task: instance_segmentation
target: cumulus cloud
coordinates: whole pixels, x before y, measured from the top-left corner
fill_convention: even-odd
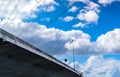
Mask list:
[[[8,31],[25,40],[35,46],[51,54],[56,55],[63,54],[67,51],[71,51],[72,53],[73,45],[74,45],[75,54],[80,55],[92,55],[96,54],[113,53],[120,53],[120,47],[119,49],[120,43],[120,29],[115,29],[112,31],[107,32],[107,33],[102,35],[98,37],[96,41],[92,42],[90,40],[90,35],[83,32],[79,30],[75,30],[65,31],[53,28],[46,28],[45,25],[41,25],[36,23],[26,23],[24,22],[20,19],[15,19],[11,21],[13,22],[8,22],[8,20],[4,20],[1,22],[1,27],[7,31]],[[74,42],[71,41],[74,40]],[[32,32],[32,36],[31,34]],[[41,42],[38,42],[39,41]]]
[[[83,72],[84,76],[87,77],[94,77],[92,76],[99,77],[119,77],[120,73],[120,61],[119,60],[109,59],[104,59],[103,56],[99,55],[100,56],[92,56],[89,58],[88,59],[84,64],[81,64],[77,62],[75,62],[76,68],[77,66],[76,70],[80,71],[78,72]],[[70,66],[73,67],[73,63],[71,63]]]
[[[109,52],[112,53],[112,52],[116,53],[120,53],[120,46],[119,48],[120,44],[120,29],[115,29],[115,30],[107,32],[107,33],[100,36],[98,38],[96,42],[97,42],[97,49],[98,47],[97,51]]]
[[[72,39],[88,39],[90,36],[88,34],[84,33],[81,31],[77,30],[65,31],[53,28],[47,28],[43,25],[40,25],[36,23],[26,23],[21,21],[23,20],[19,19],[15,19],[15,20],[12,21],[14,22],[7,22],[7,20],[2,21],[1,24],[2,26],[1,27],[7,31],[8,31],[23,39],[24,40],[25,40],[35,46],[43,50],[44,51],[48,52],[48,53],[56,55],[63,54],[67,51],[69,50],[64,46],[68,43],[71,42]],[[31,34],[32,32],[32,36]],[[5,25],[7,26],[4,26]]]
[[[76,24],[72,26],[76,28],[81,27],[85,27],[86,24],[80,22],[77,24]]]
[[[38,48],[52,55],[58,56],[59,55],[65,54],[66,52],[74,50],[73,49],[73,44],[74,46],[75,54],[82,55],[91,55],[109,53],[120,53],[120,28],[116,29],[113,30],[99,36],[96,41],[92,42],[90,40],[90,35],[79,30],[75,30],[65,31],[53,28],[48,28],[44,25],[32,22],[28,23],[27,22],[23,22],[23,18],[31,16],[35,17],[34,13],[32,12],[40,10],[37,8],[40,6],[44,7],[43,6],[48,7],[48,5],[52,6],[53,5],[59,5],[53,0],[24,0],[17,2],[15,1],[17,0],[10,0],[10,2],[3,0],[0,3],[2,7],[0,9],[1,10],[0,17],[0,27],[22,39],[28,42]],[[92,76],[99,77],[119,77],[120,75],[120,61],[111,59],[104,59],[103,56],[91,56],[87,61],[87,62],[83,64],[79,64],[78,62],[75,62],[76,69],[81,72],[84,72],[85,76],[86,77],[94,77]],[[100,12],[99,7],[98,5],[93,3],[94,2],[89,2],[87,6],[82,11],[81,9],[79,16],[78,14],[78,19],[81,20],[83,20],[87,22],[97,22],[98,18],[99,18],[98,13]],[[73,27],[79,27],[86,26],[82,23],[76,24],[77,25]],[[73,20],[73,17],[70,17],[66,18],[67,23],[68,22]],[[42,20],[49,20],[49,18],[46,18]],[[73,67],[73,63],[71,63],[70,66]],[[75,0],[78,1],[85,1],[83,0]],[[53,10],[50,10],[47,12],[51,11]],[[55,6],[51,7],[54,8],[54,7]],[[80,14],[84,14],[82,15],[80,15]],[[82,16],[84,17],[82,18],[81,16]],[[73,42],[71,41],[74,40]],[[9,8],[8,6],[9,4]]]
[[[84,7],[85,9],[83,10],[91,10],[98,13],[99,12],[100,12],[99,6],[100,7],[98,4],[91,1],[91,2],[88,3],[86,7]]]
[[[48,6],[44,7],[44,6],[38,10],[46,12],[51,12],[55,10],[55,7],[53,6]]]
[[[65,44],[65,47],[70,51],[74,50],[73,49],[73,45],[74,45],[74,49],[76,54],[85,55],[89,54],[93,54],[95,52],[90,50],[92,46],[92,44],[89,39],[90,38],[85,38],[83,39],[78,39],[73,41],[75,42],[69,42]]]
[[[105,59],[101,56],[91,56],[87,61],[85,65],[83,66],[86,68],[83,68],[84,72],[86,72],[86,75],[90,76],[88,77],[92,77],[92,75],[93,75],[97,77],[112,77],[116,75],[113,75],[117,72],[118,73],[117,76],[120,72],[120,67],[119,69],[120,65],[120,61],[112,59]]]
[[[75,30],[65,31],[53,28],[48,28],[43,25],[37,23],[31,22],[29,23],[23,22],[22,17],[25,14],[23,13],[32,14],[30,13],[36,10],[37,12],[37,6],[41,6],[49,4],[55,4],[57,3],[53,0],[43,0],[43,1],[38,3],[38,5],[34,5],[37,3],[35,2],[32,3],[28,0],[28,5],[27,2],[23,0],[25,3],[18,4],[15,2],[11,2],[15,0],[11,0],[10,4],[8,2],[4,1],[3,2],[4,8],[7,7],[8,4],[11,5],[11,7],[6,9],[4,10],[1,8],[3,12],[1,13],[0,14],[4,16],[0,16],[0,23],[1,27],[7,31],[8,31],[25,40],[37,47],[49,53],[56,55],[63,54],[67,51],[72,51],[74,44],[74,48],[76,52],[76,54],[83,55],[99,54],[110,53],[120,53],[120,48],[117,46],[120,46],[120,29],[116,29],[112,31],[107,32],[107,33],[100,36],[99,36],[95,42],[91,42],[90,39],[90,35],[79,30]],[[86,7],[86,9],[91,9],[88,11],[86,13],[84,9],[85,14],[82,13],[78,15],[78,17],[80,20],[84,20],[88,22],[97,22],[98,17],[99,18],[96,13],[97,12],[98,12],[97,8],[98,8],[97,4],[94,4],[94,6],[92,5],[90,8]],[[32,9],[31,8],[26,11],[23,9],[17,11],[20,12],[20,17],[18,17],[14,18],[11,14],[9,18],[9,16],[10,12],[8,14],[8,12],[4,14],[2,13],[7,11],[11,11],[10,10],[10,8],[13,8],[13,3],[17,4],[16,8],[18,9],[19,6],[19,9],[22,8],[23,4],[27,4],[24,7],[28,7],[29,3],[30,4],[36,7]],[[67,17],[63,19],[67,22],[74,20],[72,16],[67,16]],[[85,25],[81,23],[78,24],[73,27],[83,26]],[[19,13],[15,12],[17,13],[13,13],[14,16],[14,14],[19,16]],[[74,42],[70,41],[73,40],[74,40]],[[35,1],[37,0],[33,0],[31,1]],[[46,1],[45,3],[44,5],[44,1]],[[39,43],[36,41],[40,41]],[[20,2],[22,2],[21,0]],[[94,3],[90,3],[92,4]],[[6,15],[7,13],[7,17]],[[31,34],[32,32],[32,36]],[[81,15],[82,14],[84,15]]]
[[[71,3],[69,4],[73,4],[77,2],[87,3],[91,0],[67,0]]]
[[[105,5],[110,4],[114,1],[112,0],[98,0],[99,3]]]
[[[69,10],[69,12],[76,12],[78,8],[76,6],[72,6]]]
[[[74,62],[76,63],[70,63],[71,64],[68,63],[70,67],[74,68],[74,64],[75,64],[75,70],[79,71],[79,73],[81,69],[79,68],[83,65],[78,62]]]
[[[81,24],[81,23],[79,23],[72,26],[74,27],[79,27],[77,26],[81,27],[85,27],[85,25],[92,23],[97,23],[98,19],[99,19],[99,15],[98,15],[100,11],[99,7],[100,7],[98,4],[88,0],[86,1],[85,2],[86,6],[83,7],[83,10],[82,8],[78,14],[77,14],[76,18],[79,19],[80,22],[82,21],[85,22]]]
[[[83,20],[89,22],[89,23],[93,22],[97,22],[99,17],[97,13],[93,11],[89,11],[85,13],[81,13],[77,15],[77,17],[79,20]]]
[[[70,51],[72,51],[73,47],[74,44],[74,49],[76,54],[85,55],[89,54],[87,55],[93,54],[91,55],[95,54],[99,54],[110,53],[120,53],[120,48],[117,46],[120,46],[120,37],[119,39],[120,35],[120,29],[115,29],[115,30],[107,32],[106,34],[99,36],[95,42],[91,42],[90,39],[90,37],[82,39],[75,39],[74,42],[69,42],[65,44],[65,47]]]
[[[120,0],[98,0],[99,3],[105,6],[114,2],[120,1]]]
[[[37,11],[42,7],[44,6],[44,9],[46,6],[46,9],[44,10],[49,11],[53,11],[54,9],[54,7],[50,5],[58,5],[58,3],[57,3],[53,0],[0,0],[0,4],[3,4],[1,5],[2,7],[1,6],[0,11],[1,9],[0,18],[6,19],[5,18],[10,20],[16,18],[24,18],[32,16],[31,15],[35,17],[35,16],[34,12]],[[39,7],[39,9],[37,8]]]
[[[99,5],[91,1],[86,4],[88,5],[83,8],[85,9],[80,10],[80,12],[77,16],[78,19],[81,20],[85,21],[89,23],[92,23],[90,22],[94,23],[95,22],[96,23],[98,21],[99,17],[98,13],[100,12]]]
[[[75,18],[71,16],[67,16],[63,19],[65,22],[69,22],[73,20]]]
[[[80,22],[83,21],[85,25],[86,23],[86,25],[92,23],[97,23],[98,19],[99,19],[99,15],[100,9],[99,10],[100,7],[101,6],[96,3],[92,1],[88,0],[68,0],[70,5],[72,5],[77,2],[81,2],[85,4],[85,5],[81,10],[80,8],[80,12],[77,14],[76,18],[80,20]],[[69,11],[73,12],[77,10],[77,8],[73,6],[70,10],[69,8]],[[80,23],[76,24],[75,23],[76,26],[80,25]],[[83,24],[82,27],[84,27]],[[74,28],[74,24],[73,26]]]

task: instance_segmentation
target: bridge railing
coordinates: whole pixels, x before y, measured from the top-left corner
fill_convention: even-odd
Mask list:
[[[79,75],[81,74],[66,64],[62,62],[48,54],[37,48],[27,42],[26,42],[15,36],[4,30],[0,28],[0,38],[4,39],[3,40],[3,41],[7,41],[12,43],[18,46],[30,51],[45,58],[51,61],[53,61],[53,62],[58,64],[64,67],[65,68],[70,70]]]

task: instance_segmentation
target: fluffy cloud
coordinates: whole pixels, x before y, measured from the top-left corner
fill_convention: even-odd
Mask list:
[[[53,6],[45,6],[47,7],[42,6],[44,7],[38,9],[41,11],[47,12],[51,12],[55,10],[55,7]]]
[[[74,64],[75,64],[75,70],[79,71],[80,72],[81,72],[80,69],[81,71],[80,67],[83,65],[78,62],[74,62],[76,63],[71,63],[71,64],[68,63],[69,66],[73,68],[74,68]]]
[[[120,53],[120,47],[119,49],[120,43],[120,29],[116,29],[112,31],[107,32],[107,33],[100,36],[99,36],[95,42],[91,42],[90,40],[90,36],[88,34],[81,32],[83,31],[77,30],[65,31],[53,28],[47,28],[43,25],[40,25],[36,23],[26,23],[21,21],[23,20],[19,19],[14,19],[16,20],[12,20],[12,22],[8,22],[8,20],[4,20],[1,22],[1,27],[6,30],[25,40],[35,46],[43,50],[44,51],[48,52],[48,53],[56,55],[63,54],[67,51],[71,51],[72,53],[73,46],[74,44],[74,49],[76,54],[81,55],[92,55],[96,54],[113,53]],[[74,40],[74,42],[70,41],[73,40]],[[37,42],[40,41],[40,43]],[[31,34],[32,32],[32,36]],[[18,26],[19,25],[21,26]]]
[[[63,19],[65,22],[69,22],[73,20],[75,18],[71,16],[67,16]]]
[[[80,22],[77,24],[76,24],[72,26],[76,28],[81,27],[85,27],[86,24]]]
[[[120,72],[120,67],[119,69],[120,65],[120,61],[119,61],[112,59],[105,59],[101,56],[91,56],[88,60],[84,66],[83,71],[84,69],[84,73],[85,71],[87,76],[88,75],[90,77],[93,75],[97,77],[114,77],[116,72],[118,73],[116,74],[117,76]]]
[[[90,0],[67,0],[71,3],[69,4],[72,4],[76,2],[88,3]]]
[[[77,15],[77,17],[79,20],[83,20],[89,22],[89,23],[94,22],[96,23],[97,22],[99,18],[98,13],[100,12],[99,7],[99,5],[93,2],[89,2],[88,1],[87,6],[83,7],[85,8],[79,11],[81,12]]]
[[[79,27],[77,26],[82,26],[83,27],[88,24],[93,23],[97,23],[98,19],[99,19],[99,15],[98,15],[100,11],[99,7],[101,7],[99,5],[91,1],[87,1],[85,8],[84,6],[83,9],[80,10],[79,14],[77,14],[77,19],[81,20],[79,21],[84,21],[84,23],[80,24],[82,23],[79,23],[72,26],[74,27],[75,26]],[[83,24],[84,24],[84,25],[83,26]]]
[[[83,10],[91,10],[97,13],[100,12],[99,6],[100,7],[99,5],[91,1],[91,2],[88,3],[86,7],[84,7],[85,9]]]
[[[7,22],[7,20],[2,21],[1,24],[2,26],[1,27],[7,31],[10,31],[8,32],[12,33],[21,38],[24,40],[25,40],[35,46],[43,50],[44,51],[48,52],[48,53],[56,55],[63,54],[67,51],[69,50],[64,46],[68,43],[71,42],[72,39],[88,39],[90,36],[88,34],[84,33],[81,31],[75,30],[67,31],[63,31],[58,29],[52,28],[47,28],[43,25],[40,25],[36,23],[25,23],[21,21],[23,20],[19,19],[16,19],[11,22]],[[32,36],[31,34],[32,32]],[[4,26],[5,25],[7,26]],[[21,26],[18,26],[19,25]]]
[[[85,13],[82,13],[78,14],[77,18],[80,20],[84,20],[90,23],[93,22],[97,22],[97,21],[99,17],[97,13],[93,11],[89,11]]]
[[[111,4],[113,0],[98,0],[99,3],[104,5],[109,4]]]
[[[76,18],[80,20],[80,22],[83,21],[84,23],[83,24],[87,24],[85,25],[92,23],[97,23],[98,19],[99,19],[99,15],[98,15],[100,11],[99,7],[100,7],[98,4],[92,1],[88,0],[68,0],[70,5],[72,5],[77,2],[81,2],[87,5],[83,7],[83,10],[82,8],[78,14],[77,14]],[[73,12],[77,10],[77,8],[73,6],[70,10],[69,8],[69,11]],[[74,27],[76,25],[76,26],[81,25],[80,23],[76,24],[72,26]],[[84,27],[83,25],[81,26]]]
[[[105,6],[112,3],[113,2],[120,1],[120,0],[98,0],[99,3],[104,5]]]
[[[85,38],[83,39],[77,39],[73,41],[75,42],[69,42],[65,44],[65,47],[70,51],[74,50],[73,49],[73,45],[74,45],[74,49],[76,54],[85,55],[89,54],[89,55],[94,53],[95,52],[90,50],[92,46],[92,44],[89,39],[90,38]]]
[[[98,37],[97,42],[97,47],[95,48],[99,48],[96,50],[100,52],[101,51],[106,52],[110,52],[110,53],[114,52],[115,53],[119,53],[120,51],[120,46],[119,48],[120,44],[120,29],[115,29],[115,30],[107,32],[107,33],[102,35]]]
[[[53,11],[54,9],[54,7],[49,5],[59,5],[53,0],[18,0],[20,1],[16,0],[0,0],[0,4],[3,4],[1,5],[2,7],[1,6],[0,11],[1,9],[0,18],[5,19],[5,18],[10,20],[16,18],[24,18],[32,16],[31,15],[35,17],[35,16],[34,12],[37,11],[42,7],[44,6],[44,9],[46,6],[46,9],[43,10],[49,11]],[[37,8],[39,7],[39,9]]]
[[[76,12],[78,8],[75,6],[74,6],[70,8],[69,11],[70,12]]]
[[[80,71],[78,72],[83,72],[84,76],[87,77],[94,77],[92,76],[99,77],[119,77],[120,73],[120,61],[119,60],[109,59],[104,59],[103,56],[91,56],[87,61],[86,63],[82,64],[81,64],[77,62],[75,62],[76,68],[77,66],[76,70]],[[70,66],[73,67],[73,63],[71,63]]]
[[[72,51],[73,47],[74,44],[74,49],[76,53],[77,54],[84,55],[97,54],[112,53],[120,53],[120,48],[117,46],[120,46],[120,37],[119,39],[120,35],[120,29],[116,29],[114,30],[106,33],[106,34],[99,36],[95,42],[91,42],[90,39],[90,38],[79,39],[75,39],[74,42],[69,42],[65,44],[65,47],[70,51]]]
[[[49,9],[48,6],[53,6],[53,7],[50,8],[53,9],[53,10],[48,10],[48,12],[53,11],[54,5],[59,5],[53,0],[19,0],[19,2],[16,2],[16,0],[9,0],[11,1],[2,0],[0,3],[2,7],[0,9],[1,10],[0,17],[0,27],[22,39],[28,42],[38,48],[50,54],[55,55],[60,55],[64,54],[68,51],[72,51],[73,50],[73,46],[74,44],[74,49],[76,54],[81,55],[91,55],[109,53],[120,53],[120,43],[120,29],[115,29],[112,31],[107,32],[107,33],[100,36],[99,36],[95,42],[91,42],[90,39],[90,35],[79,30],[75,30],[65,31],[53,28],[48,28],[44,25],[41,25],[37,23],[32,22],[28,23],[22,21],[22,19],[28,17],[32,15],[34,17],[35,17],[34,12],[39,10],[38,7],[41,6],[45,6],[45,7],[44,11],[48,9]],[[85,77],[94,77],[92,76],[99,77],[119,77],[120,71],[120,61],[115,60],[111,59],[105,59],[101,56],[91,56],[87,61],[85,64],[80,64],[77,62],[75,62],[76,67],[78,67],[77,70],[82,71],[85,73]],[[99,18],[98,13],[100,12],[99,7],[98,5],[94,3],[87,0],[77,0],[75,1],[80,1],[86,3],[87,1],[87,7],[86,7],[82,10],[81,10],[79,15],[78,14],[78,19],[81,20],[88,22],[97,22],[98,18]],[[67,17],[69,18],[65,20],[68,21],[69,21],[73,20],[72,16],[71,18]],[[79,23],[76,27],[79,26],[85,26]],[[80,14],[83,14],[83,19],[79,16]],[[69,65],[73,67],[73,63]],[[74,40],[74,42],[71,41]],[[9,4],[9,8],[8,6]]]
[[[120,46],[120,38],[119,40],[120,34],[120,29],[116,29],[98,37],[98,38],[95,42],[91,42],[90,39],[90,35],[83,32],[79,30],[75,30],[65,31],[53,28],[48,28],[44,26],[46,25],[41,25],[37,23],[29,22],[31,23],[26,23],[22,21],[22,16],[29,12],[29,14],[34,11],[36,10],[37,12],[37,7],[35,8],[30,10],[24,11],[24,9],[18,10],[21,14],[20,13],[20,17],[13,17],[14,14],[18,16],[19,16],[19,13],[17,15],[17,12],[12,14],[13,15],[7,16],[6,17],[6,13],[2,16],[0,16],[0,24],[2,28],[8,31],[25,40],[37,47],[49,53],[56,55],[62,54],[66,52],[67,51],[72,51],[74,44],[74,48],[76,52],[76,54],[85,55],[108,53],[120,53],[120,48],[117,46]],[[92,7],[87,7],[84,9],[89,9],[89,11],[84,10],[81,14],[78,15],[78,17],[80,20],[84,20],[88,22],[97,22],[98,17],[96,13],[98,11],[97,7],[98,8],[97,4],[92,5],[90,5],[94,3],[92,1],[89,5]],[[30,4],[34,6],[41,6],[45,5],[50,4],[58,4],[54,1],[52,0],[41,0],[37,5],[33,4],[37,2],[34,2],[32,3],[28,0],[28,4],[26,3],[22,3],[18,5],[18,3],[16,8],[23,6],[23,4],[25,4],[27,5],[23,7],[27,7]],[[7,7],[8,4],[11,5],[11,8],[13,8],[13,3],[15,3],[16,5],[16,2],[11,3],[15,0],[11,0],[10,4],[8,2],[4,1],[3,2],[4,8]],[[69,16],[67,16],[67,17],[63,19],[67,22],[74,20],[73,19],[73,17]],[[1,13],[0,14],[2,15],[4,11],[10,11],[10,8],[8,8],[4,10],[1,8],[3,12]],[[85,25],[81,23],[78,24],[73,27],[83,26]],[[46,3],[44,4],[43,5],[44,1],[46,1]],[[8,13],[7,15],[11,14],[7,12]],[[74,40],[74,42],[70,41],[73,40]],[[40,43],[36,42],[39,41],[40,41]],[[37,0],[33,0],[31,1],[35,1]],[[25,2],[27,1],[25,0],[25,1],[23,0]],[[31,34],[32,32],[32,36]],[[86,13],[83,13],[84,12]],[[82,14],[84,15],[81,15]]]

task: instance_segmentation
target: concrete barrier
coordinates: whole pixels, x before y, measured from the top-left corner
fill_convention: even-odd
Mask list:
[[[80,77],[80,73],[75,70],[67,65],[58,60],[50,55],[49,55],[26,42],[5,31],[2,29],[0,29],[0,77]]]

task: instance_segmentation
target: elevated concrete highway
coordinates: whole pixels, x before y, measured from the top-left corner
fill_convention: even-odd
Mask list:
[[[0,30],[0,77],[80,77],[80,73],[76,71],[72,68],[58,60],[49,55],[44,52],[43,52],[39,49],[36,48],[22,40],[7,32],[1,29]]]

